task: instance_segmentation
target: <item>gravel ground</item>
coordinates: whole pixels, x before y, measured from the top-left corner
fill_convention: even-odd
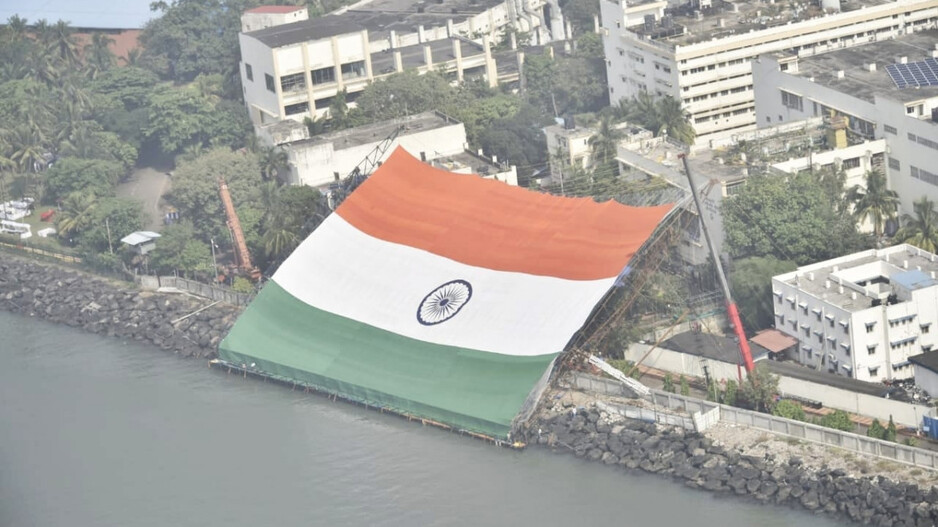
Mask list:
[[[852,477],[874,476],[881,475],[894,481],[915,482],[925,489],[938,483],[938,472],[870,456],[864,456],[844,450],[802,440],[775,435],[761,430],[723,423],[719,423],[704,434],[728,449],[734,449],[745,455],[766,456],[773,456],[776,462],[787,463],[790,458],[795,457],[800,458],[806,467],[818,469],[825,466],[830,469],[843,469]]]

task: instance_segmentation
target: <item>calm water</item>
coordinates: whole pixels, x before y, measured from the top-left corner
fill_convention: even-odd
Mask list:
[[[656,476],[631,475],[537,449],[513,452],[348,405],[207,369],[201,363],[179,359],[135,342],[127,343],[0,312],[0,526],[121,526],[215,526],[382,525],[391,526],[526,525],[576,527],[583,525],[692,525],[696,527],[773,526],[825,527],[841,524],[789,509],[764,507],[690,490]]]

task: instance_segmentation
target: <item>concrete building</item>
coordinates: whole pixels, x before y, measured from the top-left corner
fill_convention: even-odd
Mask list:
[[[570,170],[569,166],[584,169],[590,168],[591,162],[591,147],[589,140],[597,133],[594,129],[576,125],[571,116],[563,120],[563,124],[554,124],[543,129],[545,136],[549,160],[550,173],[551,181],[559,183],[562,179],[565,170]]]
[[[910,357],[932,350],[938,338],[934,330],[938,325],[938,256],[905,244],[882,249],[866,251],[801,267],[795,271],[772,278],[775,328],[799,340],[799,348],[792,358],[812,368],[867,381],[875,381],[910,378],[914,375]]]
[[[304,125],[288,120],[264,129],[264,140],[284,150],[288,154],[290,173],[286,183],[297,185],[307,185],[323,189],[337,180],[347,176],[385,139],[398,132],[389,149],[401,146],[414,156],[426,162],[430,162],[454,172],[479,174],[485,177],[517,184],[516,167],[497,164],[497,160],[487,160],[480,155],[466,153],[467,140],[464,124],[437,112],[426,112],[407,117],[310,137]]]
[[[242,58],[240,75],[251,122],[257,127],[289,119],[301,122],[307,117],[324,117],[338,93],[346,91],[346,103],[355,107],[355,100],[368,84],[404,70],[414,70],[418,72],[442,71],[455,82],[482,77],[491,87],[502,81],[517,79],[518,71],[516,54],[495,54],[492,50],[493,40],[510,27],[525,31],[544,26],[539,17],[531,14],[544,13],[545,0],[439,0],[435,3],[414,5],[413,0],[376,0],[339,13],[310,19],[305,7],[263,6],[244,12],[239,40]]]
[[[696,147],[706,147],[711,140],[756,128],[751,62],[759,56],[785,50],[801,56],[811,56],[828,51],[891,39],[906,34],[936,27],[938,23],[938,0],[864,0],[788,3],[765,1],[688,0],[679,2],[660,0],[601,0],[600,4],[610,101],[630,98],[642,92],[658,95],[670,95],[682,102],[697,133]]]
[[[933,397],[938,394],[938,350],[910,357],[910,361],[914,364],[915,372],[914,376],[916,386],[924,390]]]
[[[699,191],[706,218],[719,253],[723,254],[724,234],[721,208],[724,200],[734,195],[745,182],[750,170],[758,170],[780,176],[811,169],[842,168],[846,174],[845,188],[865,185],[863,175],[869,170],[882,165],[886,147],[885,141],[851,136],[842,148],[828,144],[826,137],[830,134],[830,126],[819,117],[797,122],[788,122],[768,128],[739,133],[733,137],[713,142],[713,149],[699,150],[688,154],[688,160]],[[634,178],[661,178],[676,187],[689,191],[689,184],[679,156],[686,153],[686,148],[661,137],[654,137],[636,128],[628,130],[627,137],[618,147],[617,157],[622,175]],[[694,266],[706,263],[711,254],[697,222],[690,225],[682,240],[679,252],[686,263]],[[871,225],[861,225],[861,230],[872,231]],[[688,210],[694,210],[693,203],[687,200]]]
[[[753,63],[753,74],[756,98],[756,116],[761,127],[817,116],[828,119],[832,116],[846,122],[848,136],[886,141],[888,157],[885,169],[890,188],[897,192],[901,200],[900,211],[913,213],[912,203],[924,196],[938,201],[938,85],[898,88],[886,69],[895,64],[911,64],[938,57],[938,29],[913,33],[896,39],[810,57],[785,55],[763,57]]]

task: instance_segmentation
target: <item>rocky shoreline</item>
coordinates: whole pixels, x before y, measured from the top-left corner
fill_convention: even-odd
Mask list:
[[[607,414],[594,407],[581,408],[569,407],[543,415],[538,423],[530,428],[529,442],[592,461],[633,471],[657,474],[682,482],[686,486],[718,493],[737,495],[763,503],[798,507],[864,524],[888,527],[911,526],[917,527],[938,525],[938,487],[923,488],[913,483],[896,482],[881,476],[854,476],[841,468],[809,467],[798,457],[777,461],[771,453],[761,456],[747,455],[734,448],[727,448],[701,434]]]
[[[84,329],[90,332],[119,338],[146,341],[164,350],[187,357],[212,358],[217,354],[217,346],[237,317],[241,309],[225,304],[217,304],[184,319],[178,320],[212,303],[208,300],[189,295],[148,292],[135,289],[129,284],[108,280],[89,274],[49,264],[40,263],[2,253],[0,257],[0,309]]]

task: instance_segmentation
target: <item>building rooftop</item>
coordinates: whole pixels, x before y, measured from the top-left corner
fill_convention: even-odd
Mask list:
[[[366,29],[359,24],[345,17],[333,15],[313,18],[296,22],[274,26],[259,30],[245,33],[249,36],[258,40],[271,48],[281,47],[308,41],[327,38],[334,36],[361,31]]]
[[[938,86],[899,89],[886,71],[886,66],[899,62],[899,57],[906,57],[909,62],[920,61],[931,56],[938,42],[938,30],[932,29],[902,36],[892,40],[886,40],[798,59],[798,75],[804,77],[813,77],[815,83],[819,84],[870,102],[877,96],[905,103],[938,96]],[[867,66],[871,63],[876,63],[876,71],[869,71]],[[838,71],[843,71],[843,77],[839,76]]]
[[[771,361],[764,361],[769,370],[774,374],[796,378],[815,383],[842,389],[857,393],[861,393],[877,397],[883,397],[887,392],[889,388],[881,384],[863,381],[852,378],[816,370],[809,367],[792,362]]]
[[[392,120],[319,135],[292,144],[299,146],[309,146],[332,143],[335,150],[340,150],[370,143],[378,142],[389,136],[396,128],[401,128],[400,134],[404,135],[436,129],[458,124],[459,122],[441,113],[431,111]]]
[[[795,287],[805,293],[850,312],[861,311],[877,305],[900,302],[898,296],[903,289],[912,290],[938,285],[938,281],[934,280],[933,274],[938,274],[938,257],[909,245],[904,244],[877,250],[870,250],[839,258],[802,267],[795,271],[774,278]]]
[[[464,173],[467,169],[469,173],[479,175],[484,177],[499,173],[506,169],[485,159],[468,152],[461,152],[461,153],[447,156],[433,160],[432,164],[451,172]]]
[[[932,351],[922,354],[909,357],[909,361],[913,363],[917,366],[921,366],[935,373],[938,373],[938,350]]]
[[[402,65],[405,70],[425,66],[424,47],[423,43],[399,48],[402,60]],[[453,39],[443,39],[428,42],[434,64],[454,60]],[[375,75],[387,74],[395,71],[394,54],[391,50],[371,53],[372,61],[372,68]],[[482,46],[471,41],[458,38],[462,58],[483,54],[484,50]]]
[[[500,4],[502,0],[374,0],[343,12],[308,20],[276,26],[248,33],[270,47],[280,47],[298,43],[367,29],[371,40],[387,38],[391,31],[402,33],[414,33],[421,25],[428,29],[446,26],[448,20],[458,23]]]
[[[696,9],[691,2],[683,2],[680,6],[666,9],[666,19],[658,21],[652,29],[640,25],[633,28],[635,32],[649,38],[677,45],[687,45],[776,27],[825,16],[825,12],[820,7],[809,2],[805,2],[792,10],[789,3],[741,0],[730,2],[719,0],[713,0],[711,7],[704,9]],[[865,7],[890,3],[891,0],[841,0],[841,11],[851,11]]]
[[[245,13],[281,14],[291,13],[306,8],[299,6],[292,6],[270,5],[262,5],[245,11]]]
[[[740,364],[740,353],[736,338],[708,333],[688,331],[673,336],[661,343],[660,347],[687,354],[700,356],[732,364]],[[764,354],[753,358],[755,359],[764,358]]]

